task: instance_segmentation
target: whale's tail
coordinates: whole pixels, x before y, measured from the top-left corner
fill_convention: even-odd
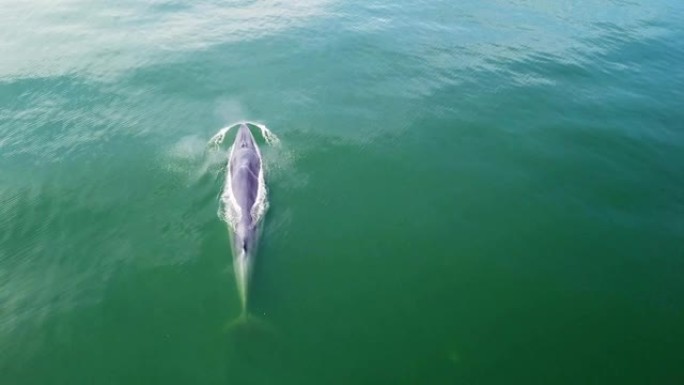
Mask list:
[[[238,348],[238,351],[245,352],[253,349],[262,350],[257,348],[260,347],[264,350],[283,349],[283,337],[270,322],[263,318],[254,315],[244,310],[237,318],[225,324],[223,334],[227,344]]]
[[[248,287],[252,268],[251,264],[252,260],[245,250],[238,247],[238,257],[233,260],[234,267],[241,307],[241,313],[237,318],[227,323],[225,331],[233,335],[238,334],[241,336],[246,336],[258,334],[266,335],[271,334],[275,334],[275,330],[268,322],[261,318],[252,314],[248,309],[249,302]]]
[[[227,373],[234,383],[248,383],[253,381],[255,375],[268,374],[268,378],[287,376],[290,372],[291,354],[289,354],[293,344],[288,343],[286,336],[263,319],[248,313],[244,312],[235,320],[227,324],[222,334],[223,346],[226,357]]]
[[[262,318],[254,315],[244,310],[237,318],[229,322],[225,326],[224,331],[229,334],[233,334],[252,335],[257,334],[276,335],[276,330],[269,322]]]

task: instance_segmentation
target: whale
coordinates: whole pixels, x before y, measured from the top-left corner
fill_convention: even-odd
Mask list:
[[[242,305],[243,312],[247,312],[247,305],[249,297],[249,287],[261,229],[261,224],[266,204],[266,192],[263,163],[259,148],[250,130],[246,124],[241,124],[235,137],[228,159],[228,164],[226,170],[226,181],[223,194],[223,198],[231,214],[231,224],[229,228],[233,258],[233,265],[239,294]]]

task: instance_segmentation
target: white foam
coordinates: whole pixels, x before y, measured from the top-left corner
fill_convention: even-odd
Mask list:
[[[229,177],[230,163],[234,146],[232,146],[228,157],[228,162],[225,173],[225,178],[224,187],[221,196],[219,208],[217,213],[219,217],[231,227],[234,232],[237,231],[237,225],[241,219],[242,213],[241,208],[240,208],[232,191],[231,182],[231,178]]]
[[[220,129],[214,136],[210,139],[209,144],[216,146],[218,146],[222,143],[226,136],[232,128],[243,124],[250,125],[257,127],[260,131],[262,136],[266,142],[270,145],[279,145],[280,141],[278,137],[271,131],[270,131],[266,125],[261,123],[249,121],[238,121]]]
[[[279,145],[280,141],[278,137],[269,130],[266,125],[257,123],[244,122],[247,124],[251,124],[259,128],[264,139],[269,145]]]

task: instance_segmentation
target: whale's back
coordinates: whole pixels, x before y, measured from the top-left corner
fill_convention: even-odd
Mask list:
[[[258,155],[254,150],[245,148],[235,149],[231,163],[230,175],[232,192],[236,202],[240,208],[243,220],[248,219],[245,214],[250,214],[257,199],[259,188],[259,179],[261,171],[261,161]]]

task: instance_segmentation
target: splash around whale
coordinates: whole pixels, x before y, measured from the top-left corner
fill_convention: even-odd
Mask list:
[[[233,264],[244,317],[247,317],[247,307],[249,296],[249,285],[264,216],[268,208],[268,203],[263,160],[260,150],[250,130],[249,126],[257,127],[268,144],[274,145],[279,143],[278,139],[265,125],[251,122],[241,121],[223,128],[208,142],[218,148],[230,130],[237,127],[237,132],[228,156],[224,185],[221,195],[218,216],[228,224],[233,256]]]

